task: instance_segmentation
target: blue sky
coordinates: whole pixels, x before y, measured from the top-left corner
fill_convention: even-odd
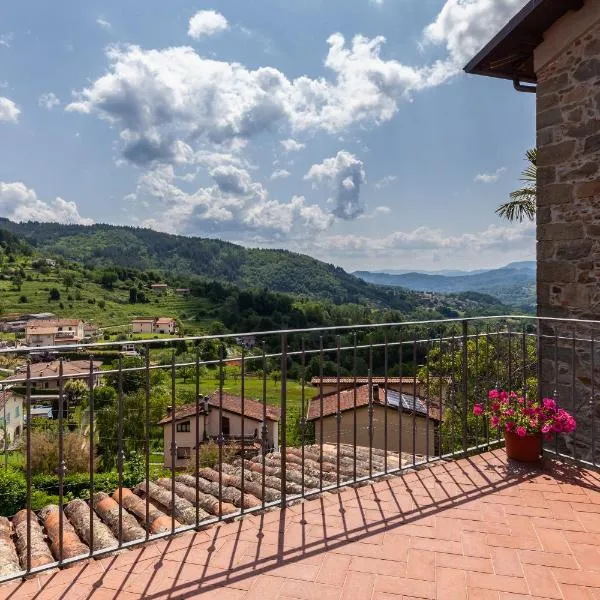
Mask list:
[[[534,257],[534,226],[508,224],[498,219],[493,210],[517,185],[525,150],[535,144],[534,96],[516,93],[509,82],[465,76],[460,68],[524,4],[524,0],[310,0],[294,3],[274,0],[166,3],[150,0],[27,2],[7,0],[0,7],[0,215],[17,220],[50,220],[87,223],[98,222],[144,226],[179,234],[219,237],[251,246],[290,248],[351,269],[421,269],[489,267]]]

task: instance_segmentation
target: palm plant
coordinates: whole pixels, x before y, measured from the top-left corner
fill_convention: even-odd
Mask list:
[[[499,206],[495,212],[500,216],[512,222],[517,220],[521,222],[526,219],[531,220],[535,220],[537,191],[536,186],[537,164],[537,147],[526,151],[526,159],[529,163],[526,168],[522,173],[521,180],[524,184],[520,189],[511,192],[509,201]]]

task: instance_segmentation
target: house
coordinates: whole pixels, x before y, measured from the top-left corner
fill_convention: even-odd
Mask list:
[[[517,92],[535,92],[537,136],[537,206],[536,227],[537,249],[537,317],[599,320],[597,247],[600,238],[600,108],[598,93],[600,86],[600,0],[531,0],[465,67],[467,73],[511,80]],[[550,357],[568,355],[571,351],[569,338],[575,334],[569,324],[544,319],[540,324],[540,391],[542,395],[556,395],[567,402],[578,422],[577,443],[579,454],[584,450],[590,463],[600,460],[600,447],[593,458],[593,424],[599,413],[590,400],[600,387],[600,377],[594,365],[593,352],[578,353],[577,363],[555,365]],[[591,325],[582,323],[577,326],[578,337],[595,337]],[[498,118],[508,118],[498,106]]]
[[[49,362],[40,362],[30,364],[30,377],[38,380],[30,382],[33,390],[55,390],[59,388],[59,381],[60,361],[57,360]],[[90,362],[86,360],[75,360],[71,361],[63,361],[63,375],[66,379],[74,379],[81,380],[88,384],[90,377]],[[27,367],[21,367],[16,374],[7,378],[2,381],[3,384],[10,383],[21,386],[25,385],[25,379],[27,375]],[[92,377],[93,387],[99,385],[101,361],[93,361],[93,373]]]
[[[9,390],[0,391],[0,440],[4,443],[4,437],[6,433],[7,444],[11,444],[20,439],[23,432],[23,398]]]
[[[97,327],[90,323],[85,323],[84,326],[84,338],[87,339],[92,339],[96,337],[98,332]]]
[[[166,292],[168,288],[167,284],[161,283],[155,283],[150,285],[151,289],[151,290],[157,292],[162,293]]]
[[[154,325],[154,332],[161,334],[171,334],[175,333],[176,323],[175,319],[169,318],[157,318]]]
[[[438,406],[427,406],[428,402],[424,399],[396,391],[388,388],[387,399],[383,389],[375,383],[369,393],[370,385],[364,385],[358,388],[347,389],[339,394],[339,414],[338,410],[338,393],[314,397],[308,407],[307,421],[314,424],[316,442],[337,444],[338,421],[339,417],[340,443],[369,447],[372,442],[372,448],[385,449],[387,436],[387,450],[397,452],[400,446],[402,452],[433,456],[437,451],[437,429],[441,418]],[[414,447],[413,444],[413,422],[415,427]]]
[[[249,349],[253,348],[256,344],[256,337],[253,335],[247,335],[245,336],[239,336],[235,338],[236,344],[245,348],[245,349]]]
[[[139,318],[132,321],[132,333],[137,334],[150,334],[154,333],[154,326],[155,318]]]
[[[222,409],[220,410],[220,394],[216,392],[210,396],[203,397],[199,407],[199,439],[201,443],[222,435],[225,441],[236,441],[241,439],[242,435],[251,443],[257,444],[259,448],[264,423],[266,427],[266,448],[278,448],[278,428],[280,417],[280,409],[248,398],[244,398],[243,407],[244,423],[242,432],[242,397],[226,394],[222,394]],[[174,418],[171,409],[159,424],[163,426],[164,446],[164,466],[170,468],[172,459],[170,450],[172,438],[172,424],[175,419],[175,434],[177,449],[176,468],[187,467],[196,447],[196,404],[191,404],[176,408]]]
[[[80,342],[84,337],[84,325],[83,321],[76,319],[33,319],[27,322],[25,329],[25,339],[28,346],[36,347],[51,346],[63,344],[72,344]]]
[[[137,334],[171,334],[175,333],[176,327],[176,320],[169,317],[159,317],[155,318],[139,318],[132,321],[132,333]]]
[[[177,294],[185,296],[189,295],[191,293],[191,289],[189,288],[178,288],[175,290]]]

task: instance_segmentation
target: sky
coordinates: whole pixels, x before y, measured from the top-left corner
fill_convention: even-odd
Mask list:
[[[213,4],[203,1],[77,0],[2,0],[0,14],[0,215],[14,220],[125,224],[179,234],[221,238],[251,247],[288,248],[352,270],[486,268],[535,257],[534,225],[506,223],[493,212],[518,185],[526,150],[535,144],[535,95],[517,93],[508,81],[464,75],[462,67],[526,2],[522,0],[305,0],[301,2],[221,0]]]

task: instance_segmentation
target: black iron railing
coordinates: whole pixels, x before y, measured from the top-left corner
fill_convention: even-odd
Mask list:
[[[515,390],[526,397],[551,396],[573,413],[580,425],[575,434],[548,444],[546,452],[592,467],[597,465],[596,332],[600,322],[501,316],[471,319],[382,324],[163,339],[68,345],[46,349],[58,364],[58,375],[42,376],[29,348],[4,348],[0,354],[14,356],[24,369],[1,383],[5,397],[21,398],[21,448],[9,452],[9,423],[3,418],[4,468],[0,475],[0,541],[1,579],[11,579],[120,549],[266,508],[278,506],[388,474],[489,449],[504,442],[485,420],[473,414],[473,404],[486,402],[489,389]],[[55,385],[54,421],[31,419],[34,406],[33,386],[48,381]],[[69,359],[89,356],[89,368],[77,371]],[[248,349],[243,337],[252,337],[254,348]],[[120,351],[134,346],[140,356]]]

